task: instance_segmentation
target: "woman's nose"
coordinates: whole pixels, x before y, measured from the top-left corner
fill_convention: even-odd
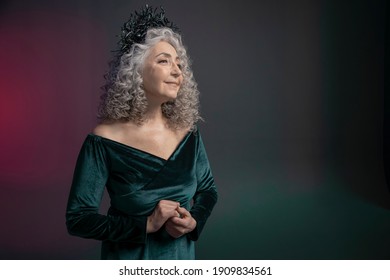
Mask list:
[[[182,73],[180,68],[176,63],[172,63],[172,67],[171,71],[172,75],[176,76],[180,76]]]

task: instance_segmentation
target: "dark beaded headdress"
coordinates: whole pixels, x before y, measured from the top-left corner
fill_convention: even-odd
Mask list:
[[[114,55],[113,59],[109,63],[110,69],[104,76],[106,83],[102,88],[105,92],[107,92],[115,79],[122,55],[129,52],[134,43],[144,43],[147,31],[151,28],[167,27],[178,33],[180,29],[166,18],[164,9],[160,6],[159,12],[156,7],[155,9],[148,5],[145,5],[140,11],[136,11],[130,15],[129,20],[122,25],[120,36],[119,34],[120,39],[118,42],[118,48],[113,51]]]
[[[147,5],[138,12],[136,11],[130,15],[130,19],[126,22],[124,24],[121,30],[120,39],[118,43],[119,47],[118,54],[120,56],[125,53],[129,52],[129,51],[134,43],[143,43],[145,39],[146,35],[148,29],[153,28],[163,27],[167,27],[171,29],[175,32],[179,31],[178,27],[168,20],[162,7],[160,7],[160,11],[157,11],[157,8],[153,9],[150,5]]]

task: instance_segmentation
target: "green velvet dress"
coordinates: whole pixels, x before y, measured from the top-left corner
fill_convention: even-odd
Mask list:
[[[168,160],[159,157],[146,152],[112,140],[92,134],[87,136],[79,154],[76,166],[66,212],[66,222],[69,233],[81,237],[102,240],[101,259],[195,259],[194,243],[198,238],[217,200],[217,192],[203,143],[199,132],[189,132],[182,140]],[[163,227],[158,232],[146,234],[146,224],[147,218],[160,200],[170,200],[180,202],[181,206],[189,210],[197,225],[193,231],[176,239],[170,236]],[[111,206],[106,216],[98,213],[105,186],[110,197]]]

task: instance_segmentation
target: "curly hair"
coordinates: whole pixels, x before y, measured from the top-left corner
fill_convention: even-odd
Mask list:
[[[173,31],[169,28],[152,28],[148,30],[145,39],[145,43],[141,44],[136,43],[131,47],[130,51],[114,59],[111,63],[111,68],[108,74],[105,76],[107,81],[101,99],[98,116],[102,121],[112,121],[116,120],[127,121],[132,121],[141,126],[145,121],[145,115],[148,105],[145,93],[142,87],[143,80],[141,75],[143,70],[144,62],[150,51],[158,42],[164,41],[170,44],[174,47],[180,58],[182,69],[183,82],[180,88],[176,99],[162,104],[162,113],[168,122],[168,126],[174,129],[187,129],[196,130],[195,124],[201,119],[199,112],[199,92],[190,65],[190,61],[185,48],[182,43],[181,36]]]

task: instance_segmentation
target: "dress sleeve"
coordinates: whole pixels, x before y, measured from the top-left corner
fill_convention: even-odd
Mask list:
[[[196,220],[197,224],[196,228],[188,234],[190,239],[196,241],[199,237],[202,230],[207,220],[210,215],[213,208],[217,201],[218,196],[216,187],[214,181],[204,145],[201,137],[199,131],[198,132],[197,154],[196,163],[197,189],[193,199],[194,203],[190,212],[193,218]]]
[[[98,213],[105,187],[109,174],[109,159],[100,138],[89,135],[85,141],[82,147],[78,157],[68,200],[66,212],[66,225],[69,233],[72,235],[100,240],[120,241],[138,243],[145,243],[146,235],[146,219],[142,220],[135,220],[130,217],[120,216],[102,215]]]

